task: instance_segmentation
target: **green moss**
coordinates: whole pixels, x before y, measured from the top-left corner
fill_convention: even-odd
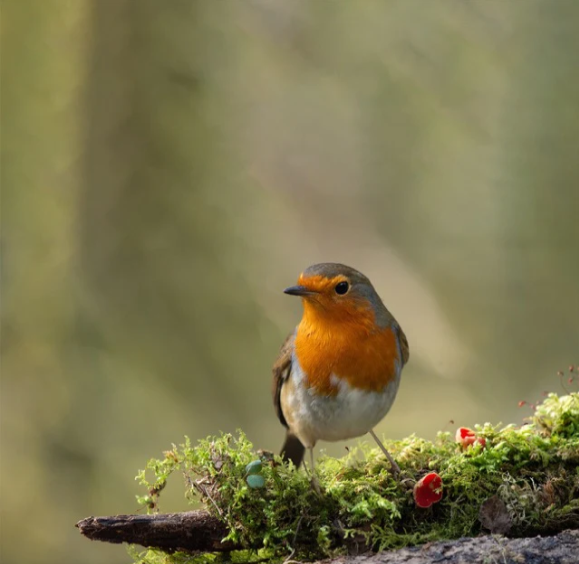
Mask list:
[[[165,453],[164,458],[151,460],[137,478],[149,493],[138,500],[153,510],[169,476],[177,470],[184,472],[187,498],[201,498],[207,510],[224,522],[229,529],[228,539],[247,547],[261,547],[261,552],[253,551],[253,558],[286,556],[292,552],[301,558],[323,558],[358,542],[380,550],[478,534],[481,530],[479,512],[483,501],[496,494],[504,502],[512,523],[511,534],[520,535],[579,526],[579,393],[574,393],[561,397],[551,393],[525,425],[499,428],[488,424],[476,427],[477,435],[486,439],[486,447],[478,445],[462,450],[449,433],[439,433],[434,443],[414,436],[386,444],[401,466],[402,476],[394,479],[380,451],[361,446],[342,459],[323,457],[317,461],[316,474],[322,493],[316,494],[307,473],[282,463],[277,456],[255,451],[243,433],[206,439],[193,446],[189,440]],[[443,479],[443,499],[428,509],[417,508],[413,496],[414,483],[430,471],[436,471]],[[180,554],[169,555],[151,550],[133,556],[141,563],[191,563],[201,561],[222,560],[225,556],[207,555],[202,557]],[[249,487],[247,474],[263,476],[265,487]],[[263,463],[257,472],[258,465],[246,466],[258,458]],[[260,485],[260,480],[248,480],[252,484]],[[249,555],[244,553],[241,558],[248,562]]]

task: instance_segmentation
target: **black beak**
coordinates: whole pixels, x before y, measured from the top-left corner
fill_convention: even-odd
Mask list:
[[[302,296],[315,295],[317,292],[311,290],[305,287],[300,285],[289,287],[284,290],[284,294],[285,293],[289,295]]]

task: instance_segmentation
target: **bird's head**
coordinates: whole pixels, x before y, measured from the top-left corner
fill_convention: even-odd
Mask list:
[[[386,311],[383,304],[368,278],[358,271],[342,264],[334,263],[322,263],[310,266],[299,276],[297,285],[284,289],[285,294],[299,296],[303,299],[304,309],[304,318],[308,318],[312,321],[332,320],[336,322],[349,322],[372,323],[381,321],[382,310]]]

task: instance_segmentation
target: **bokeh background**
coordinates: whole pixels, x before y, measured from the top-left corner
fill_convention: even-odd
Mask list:
[[[125,549],[82,540],[73,524],[84,516],[135,512],[136,470],[186,434],[193,438],[243,428],[257,447],[278,450],[283,434],[270,401],[270,368],[281,342],[300,317],[300,302],[281,293],[311,262],[341,261],[366,272],[407,333],[412,351],[396,404],[378,431],[395,439],[414,432],[432,439],[437,430],[487,421],[519,422],[528,412],[517,407],[518,400],[536,401],[544,390],[562,391],[556,371],[579,359],[579,2],[572,0],[290,0],[6,0],[2,16],[2,258],[1,503],[2,563],[127,563]],[[179,476],[161,499],[162,511],[185,509]],[[324,445],[331,454],[343,454],[344,444]]]

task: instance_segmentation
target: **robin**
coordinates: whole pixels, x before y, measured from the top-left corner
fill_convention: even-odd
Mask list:
[[[337,263],[324,263],[310,266],[299,277],[297,285],[284,289],[286,294],[302,297],[303,315],[300,323],[285,341],[273,369],[273,399],[278,417],[287,430],[286,439],[280,455],[298,467],[302,461],[306,447],[310,451],[312,471],[314,467],[313,448],[318,440],[333,441],[347,440],[370,433],[389,461],[394,474],[399,473],[399,467],[376,435],[373,429],[389,411],[397,393],[402,369],[409,357],[408,342],[400,326],[384,305],[368,278],[353,268]]]

